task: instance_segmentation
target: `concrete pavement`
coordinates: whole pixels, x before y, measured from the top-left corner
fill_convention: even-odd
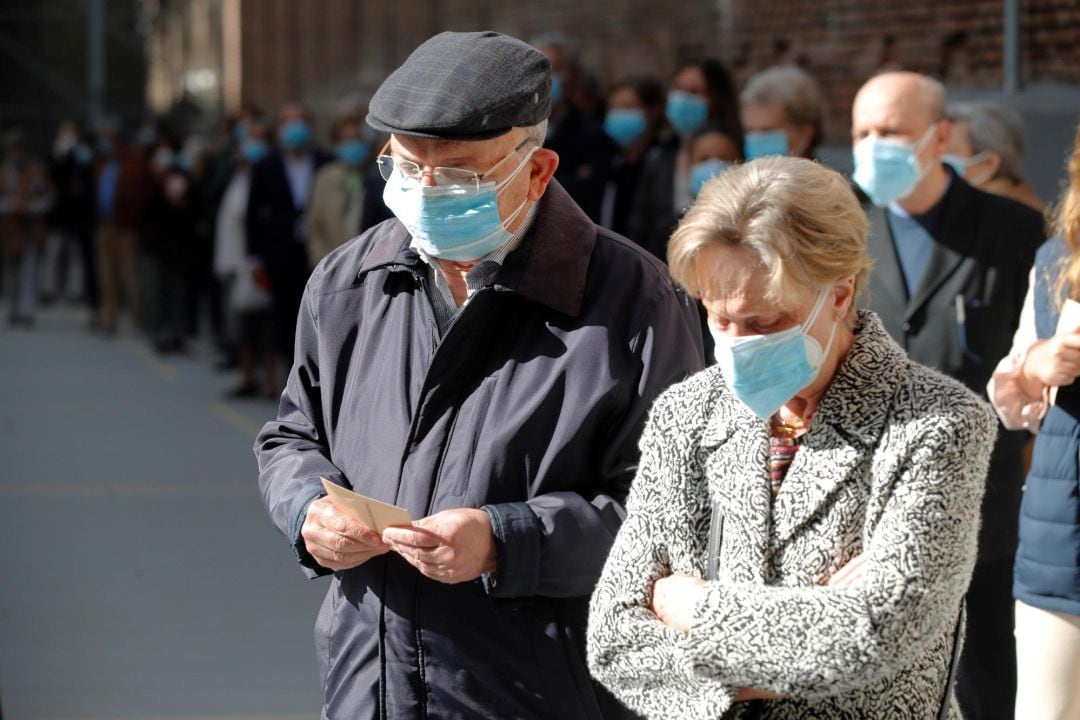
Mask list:
[[[224,403],[218,397],[234,379],[214,372],[209,351],[169,360],[158,359],[139,338],[126,334],[111,340],[88,333],[75,309],[58,308],[40,313],[34,330],[0,328],[0,700],[6,720],[147,718],[193,720],[216,718],[318,718],[320,696],[311,629],[326,582],[303,579],[282,536],[271,526],[258,497],[252,443],[256,429],[275,412],[271,402]]]

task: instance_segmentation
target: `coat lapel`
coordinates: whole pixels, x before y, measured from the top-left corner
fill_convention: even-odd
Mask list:
[[[740,552],[729,560],[722,569],[724,577],[734,582],[765,582],[770,519],[772,510],[767,478],[768,433],[766,424],[751,413],[726,388],[719,398],[702,437],[701,448],[704,455],[704,469],[712,502],[717,504],[723,516],[724,538],[737,538]]]
[[[906,307],[908,300],[906,287],[888,222],[885,209],[880,207],[873,207],[868,212],[871,228],[868,244],[869,253],[874,260],[874,266],[871,278],[873,305],[880,307]]]
[[[962,179],[953,174],[950,187],[945,196],[940,220],[934,234],[933,250],[915,294],[906,307],[905,319],[910,320],[937,292],[970,253],[976,238],[975,214],[969,210],[973,189]]]
[[[805,525],[817,517],[821,508],[829,504],[853,482],[869,477],[867,470],[884,429],[897,387],[906,375],[906,355],[888,336],[876,315],[860,311],[855,342],[830,385],[774,502],[773,512],[776,544],[786,543]]]

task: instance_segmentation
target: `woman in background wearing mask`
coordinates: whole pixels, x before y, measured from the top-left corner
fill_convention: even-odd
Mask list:
[[[592,673],[631,708],[651,718],[717,717],[744,702],[757,703],[761,718],[958,718],[948,684],[963,599],[975,558],[979,503],[997,424],[990,408],[960,384],[909,360],[872,312],[855,309],[870,270],[867,220],[845,177],[803,158],[766,158],[733,168],[706,184],[667,248],[672,276],[705,304],[718,363],[670,389],[655,403],[641,442],[642,460],[628,500],[628,513],[592,598],[587,648]]]
[[[747,160],[774,155],[787,155],[812,159],[818,145],[824,137],[823,122],[825,111],[825,99],[820,87],[810,74],[793,64],[769,68],[751,77],[740,95],[741,117],[745,135],[744,153]]]
[[[370,166],[373,153],[368,142],[362,137],[361,124],[363,113],[350,112],[336,117],[331,133],[335,148],[336,160],[323,166],[316,175],[307,216],[308,249],[309,263],[312,268],[325,256],[348,240],[360,234],[363,209],[365,205],[365,169]]]
[[[980,189],[1007,197],[1025,204],[1043,214],[1047,206],[1022,176],[1024,152],[1023,120],[1011,109],[989,102],[975,103],[956,103],[948,106],[946,113],[952,127],[947,153],[941,158],[969,183]]]
[[[604,131],[618,149],[611,154],[611,161],[607,173],[607,181],[601,205],[600,224],[625,236],[629,233],[629,218],[635,205],[637,190],[645,157],[650,150],[659,146],[661,132],[664,127],[664,91],[661,83],[650,77],[641,77],[624,81],[614,86],[607,98],[608,110],[604,120]]]
[[[734,86],[727,71],[717,60],[687,63],[677,71],[671,82],[666,104],[666,117],[676,137],[646,154],[634,210],[630,218],[628,232],[630,239],[662,260],[666,258],[666,246],[672,231],[692,199],[690,187],[692,162],[689,149],[693,138],[708,122],[718,124],[742,145],[742,132]]]

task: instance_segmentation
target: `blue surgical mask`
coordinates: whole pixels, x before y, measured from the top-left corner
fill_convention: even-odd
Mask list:
[[[489,181],[474,185],[425,186],[397,171],[391,173],[383,192],[384,202],[411,234],[418,248],[427,256],[458,262],[472,261],[486,256],[504,246],[512,236],[507,227],[524,209],[529,202],[527,197],[504,222],[499,215],[498,196],[527,164],[537,148],[533,148],[509,176],[501,182]]]
[[[367,144],[361,140],[355,139],[342,141],[338,144],[336,149],[336,153],[339,160],[346,165],[352,167],[357,167],[363,163],[368,157],[369,151]]]
[[[930,168],[920,168],[917,156],[936,130],[936,124],[931,124],[923,136],[915,143],[869,135],[855,145],[853,152],[854,160],[854,180],[875,205],[882,206],[908,197]]]
[[[76,163],[80,165],[89,165],[93,159],[93,152],[86,144],[78,144],[73,150],[73,157]]]
[[[549,99],[552,106],[557,105],[563,98],[563,87],[561,77],[554,73],[551,77],[551,86]]]
[[[604,130],[618,145],[624,148],[629,146],[639,139],[644,133],[647,127],[647,122],[645,114],[642,110],[629,108],[615,108],[608,111],[604,123]]]
[[[253,138],[248,138],[243,143],[241,149],[242,154],[246,162],[253,165],[266,156],[269,151],[267,144],[261,140]]]
[[[975,178],[967,176],[968,169],[971,165],[976,164],[990,157],[991,153],[988,151],[984,151],[968,157],[954,154],[943,154],[941,159],[943,163],[953,168],[959,177],[966,179],[970,183],[977,186],[993,178],[992,172],[984,177]]]
[[[282,127],[279,134],[279,138],[282,144],[286,149],[293,150],[301,148],[307,145],[311,140],[312,135],[311,130],[308,124],[302,120],[293,120],[285,123]]]
[[[715,357],[728,387],[740,402],[761,419],[768,419],[796,394],[815,380],[830,350],[838,324],[834,323],[824,350],[815,338],[809,335],[809,331],[831,294],[828,287],[820,293],[810,314],[802,325],[767,335],[733,337],[717,332],[710,323],[709,329],[715,344]]]
[[[744,156],[748,162],[762,157],[773,156],[785,156],[789,154],[788,134],[782,130],[773,130],[771,131],[764,131],[746,132],[744,142]]]
[[[696,164],[691,168],[690,179],[690,188],[692,196],[696,198],[705,183],[709,180],[715,177],[725,170],[732,166],[732,163],[717,159],[709,159]]]
[[[708,119],[709,108],[706,100],[694,94],[678,90],[671,90],[668,95],[666,113],[668,119],[677,133],[682,136],[690,136],[702,127]]]

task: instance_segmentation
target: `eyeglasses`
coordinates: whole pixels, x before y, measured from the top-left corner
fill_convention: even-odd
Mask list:
[[[431,167],[430,172],[437,186],[473,185],[478,188],[481,182],[488,178],[495,170],[531,142],[531,138],[526,138],[509,153],[485,171],[481,173],[467,169],[447,167]],[[389,181],[395,169],[403,176],[422,184],[426,167],[409,160],[395,158],[391,155],[381,154],[376,158],[380,173],[384,180]]]

